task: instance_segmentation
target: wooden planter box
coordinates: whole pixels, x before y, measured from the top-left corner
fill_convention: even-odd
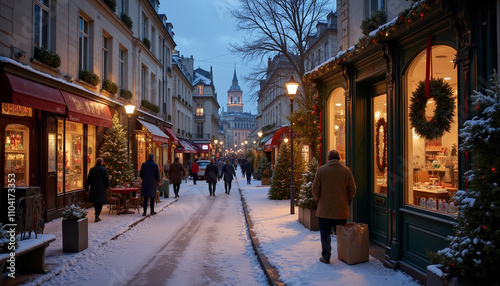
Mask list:
[[[300,223],[306,228],[310,230],[315,231],[319,230],[319,222],[317,217],[316,216],[316,209],[307,209],[299,207],[299,223]]]
[[[71,221],[63,220],[62,222],[63,252],[79,252],[87,248],[88,248],[88,218],[84,218],[77,221]]]
[[[270,185],[271,183],[271,178],[269,177],[262,177],[261,180],[261,184],[264,185]]]
[[[472,280],[458,277],[454,277],[446,278],[444,273],[441,270],[441,265],[428,265],[426,273],[426,286],[469,286],[478,285]]]

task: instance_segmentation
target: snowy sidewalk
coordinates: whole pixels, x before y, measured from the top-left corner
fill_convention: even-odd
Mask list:
[[[252,185],[247,185],[246,179],[238,178],[238,183],[246,202],[249,213],[253,223],[253,230],[257,236],[263,253],[279,273],[281,281],[288,285],[395,285],[408,285],[415,286],[420,285],[410,276],[400,271],[395,271],[384,267],[380,261],[370,256],[369,262],[351,266],[337,259],[336,236],[332,236],[332,257],[330,266],[318,261],[321,254],[321,247],[318,232],[311,231],[303,227],[298,221],[298,208],[295,215],[290,215],[290,204],[289,200],[278,201],[270,200],[266,197],[270,186],[260,186],[260,181],[252,180]]]

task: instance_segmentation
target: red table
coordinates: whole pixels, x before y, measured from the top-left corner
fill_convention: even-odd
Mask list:
[[[111,192],[114,193],[118,193],[123,195],[123,202],[124,208],[123,212],[117,213],[120,214],[130,214],[134,212],[128,212],[127,199],[127,195],[134,192],[138,192],[140,188],[136,188],[132,187],[133,188],[112,188]]]

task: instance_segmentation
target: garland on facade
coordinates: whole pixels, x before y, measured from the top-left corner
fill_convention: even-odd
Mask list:
[[[407,27],[417,21],[422,20],[427,13],[431,10],[430,6],[436,2],[436,0],[422,0],[416,2],[412,7],[403,11],[393,20],[381,26],[376,30],[372,31],[369,35],[361,38],[357,44],[344,51],[340,51],[336,56],[332,58],[326,63],[305,74],[303,79],[305,83],[310,82],[314,79],[318,78],[338,66],[342,65],[354,56],[360,53],[365,49],[375,45],[379,44],[388,39],[395,33],[402,30],[407,29]]]
[[[442,78],[431,78],[429,88],[430,97],[433,97],[436,103],[436,107],[434,111],[434,116],[428,121],[425,115],[425,111],[428,100],[425,95],[425,81],[419,81],[417,88],[412,94],[410,108],[410,120],[412,128],[414,128],[416,134],[427,140],[434,140],[442,137],[444,133],[449,131],[453,121],[455,102],[452,87]]]
[[[379,172],[383,174],[386,170],[387,164],[387,123],[383,117],[381,117],[376,123],[376,135],[375,139],[376,143],[376,164]],[[380,132],[381,126],[383,129],[383,144],[382,159],[380,156]]]

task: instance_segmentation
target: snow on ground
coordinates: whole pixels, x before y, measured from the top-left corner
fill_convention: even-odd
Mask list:
[[[267,285],[266,279],[253,252],[246,227],[239,194],[236,190],[229,196],[223,194],[223,183],[218,184],[217,197],[213,198],[208,195],[208,184],[200,181],[197,186],[191,182],[181,185],[180,198],[176,200],[172,199],[162,199],[162,203],[156,207],[157,215],[149,216],[129,230],[124,232],[132,222],[143,219],[142,215],[137,213],[124,215],[107,214],[107,207],[100,223],[89,220],[89,249],[75,254],[61,253],[62,244],[60,236],[60,220],[48,223],[46,233],[58,232],[58,244],[54,243],[47,251],[46,262],[52,266],[59,265],[48,274],[39,278],[31,284],[56,285],[243,285]],[[89,209],[89,217],[93,219],[93,209]],[[117,233],[122,233],[118,238],[111,240]]]
[[[222,181],[217,184],[216,198],[208,196],[208,185],[204,182],[182,184],[179,199],[169,198],[163,198],[156,207],[157,215],[144,218],[138,213],[123,215],[109,214],[106,206],[98,224],[93,221],[93,208],[89,209],[89,248],[79,253],[62,253],[61,218],[46,224],[45,233],[55,235],[57,239],[46,251],[46,263],[50,270],[47,275],[35,275],[30,285],[260,285],[268,284],[253,252],[246,227],[238,186],[242,189],[263,253],[278,271],[282,281],[289,285],[400,285],[416,286],[420,284],[404,273],[385,268],[381,262],[371,257],[369,262],[350,266],[336,259],[336,238],[332,238],[332,257],[330,266],[318,261],[321,250],[318,232],[309,231],[297,222],[297,215],[289,215],[289,201],[274,201],[266,199],[269,187],[260,187],[260,181],[252,180],[252,185],[247,185],[245,179],[238,178],[229,196],[224,194]]]
[[[254,224],[254,228],[264,254],[278,271],[283,282],[287,285],[392,285],[419,285],[412,277],[400,271],[394,271],[383,266],[381,262],[370,256],[369,262],[351,266],[337,259],[336,237],[332,236],[332,256],[330,266],[319,261],[321,254],[321,247],[319,235],[319,231],[314,232],[303,227],[298,221],[298,209],[296,208],[295,215],[290,215],[290,200],[278,201],[268,200],[267,195],[269,187],[261,187],[259,181],[253,181],[251,187],[242,179],[238,179],[240,187],[246,200],[250,215]]]

